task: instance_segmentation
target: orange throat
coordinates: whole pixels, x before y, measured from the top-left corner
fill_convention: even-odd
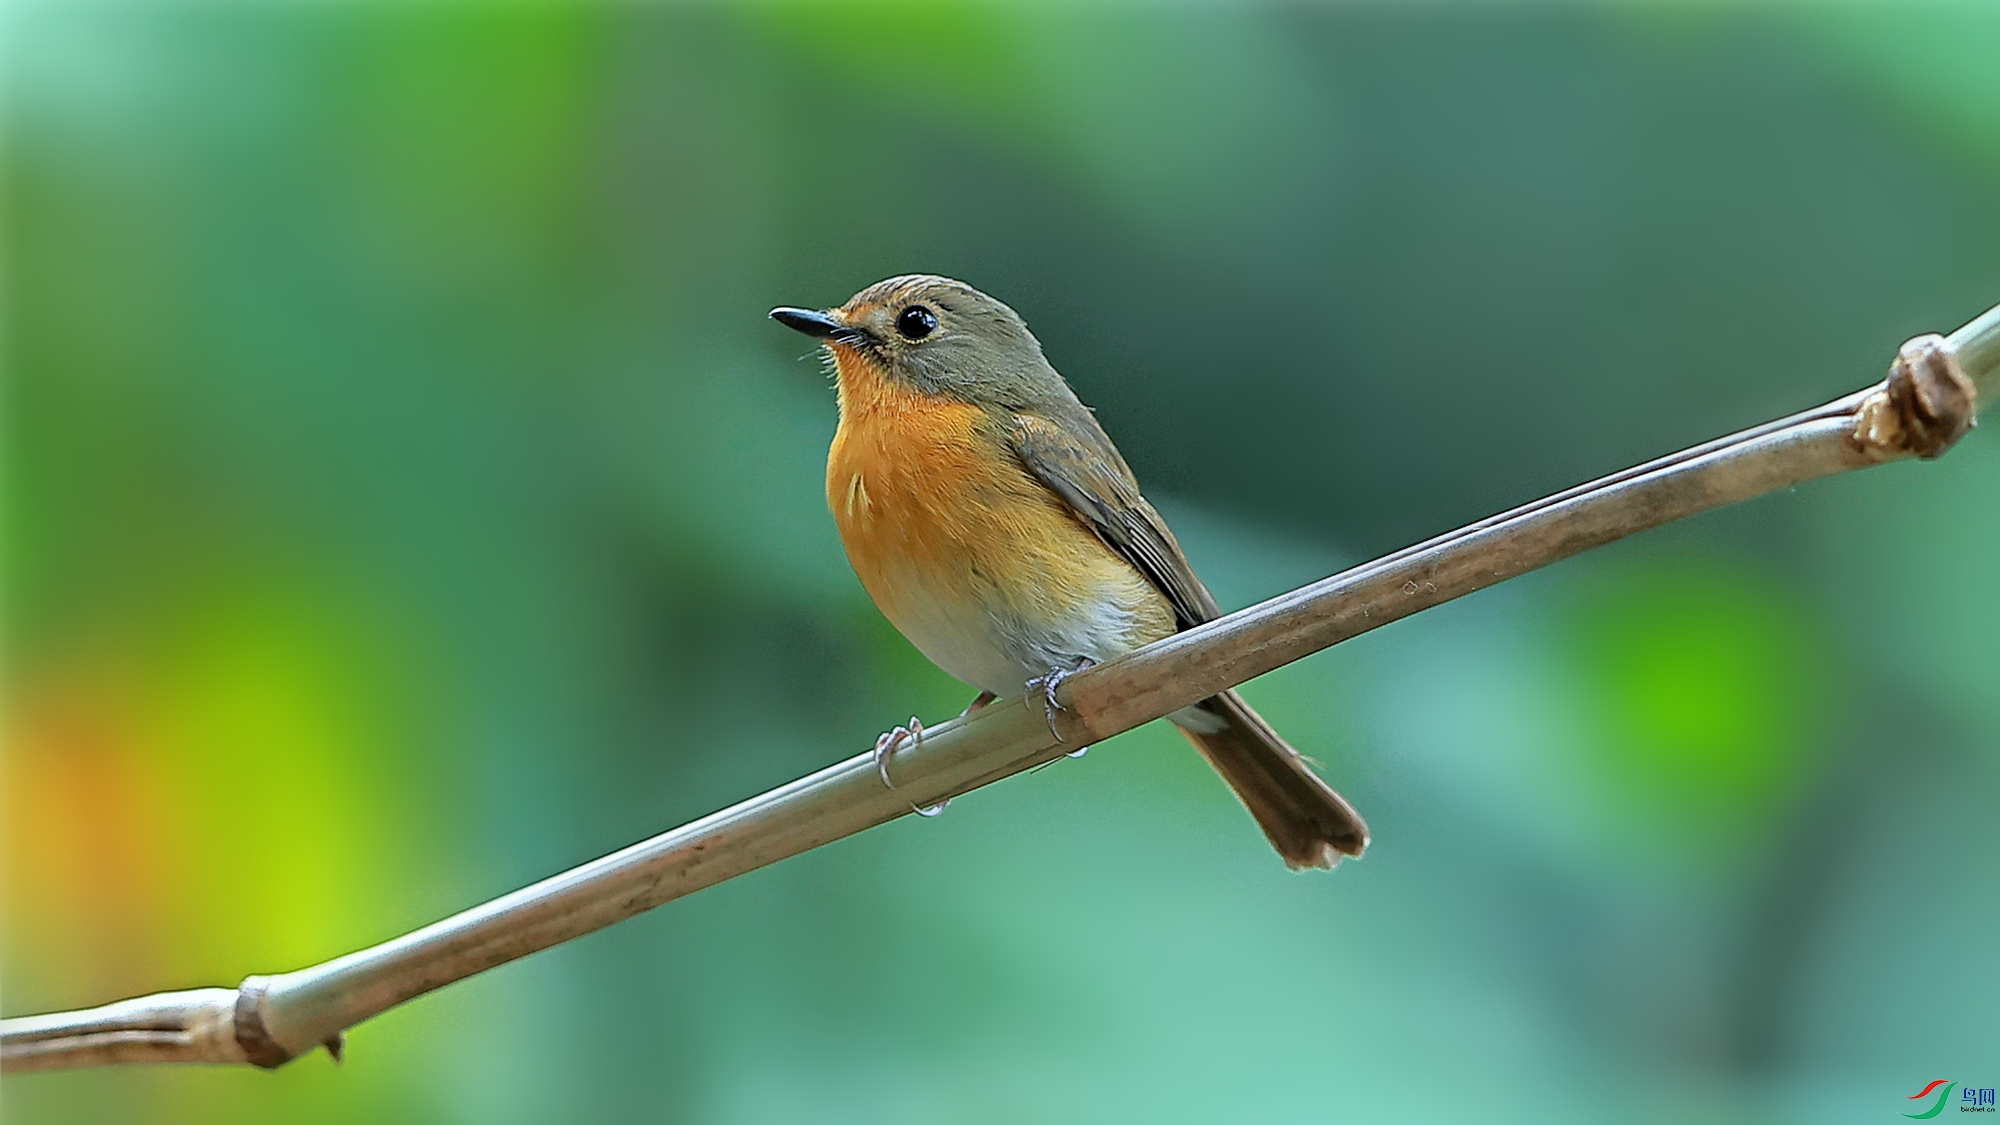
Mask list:
[[[872,596],[887,610],[889,570],[903,565],[930,569],[951,564],[946,556],[966,548],[965,497],[990,494],[1012,461],[983,430],[984,412],[978,406],[927,395],[885,376],[869,361],[848,347],[834,346],[841,421],[828,455],[827,499],[854,567]]]

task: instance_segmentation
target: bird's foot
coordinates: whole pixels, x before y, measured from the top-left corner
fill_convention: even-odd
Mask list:
[[[919,746],[925,729],[919,718],[913,715],[906,726],[900,726],[878,737],[874,751],[875,764],[879,775],[886,788],[896,789],[888,771],[889,761],[895,750],[907,741],[913,749]],[[920,806],[910,803],[911,810],[921,817],[930,818],[942,812],[949,802],[948,798],[930,806]]]
[[[989,691],[983,691],[959,714],[961,719],[966,718],[978,712],[997,699],[997,694]]]
[[[1090,666],[1093,662],[1087,659],[1080,659],[1073,667],[1053,670],[1046,674],[1029,680],[1025,685],[1027,694],[1031,696],[1039,694],[1042,700],[1045,720],[1052,734],[1059,742],[1064,740],[1055,720],[1056,713],[1067,709],[1058,700],[1057,689],[1070,676]]]
[[[924,728],[918,717],[913,715],[906,726],[899,726],[879,736],[874,746],[874,760],[878,773],[886,788],[895,789],[888,771],[889,760],[894,751],[906,741],[914,747],[920,745]]]

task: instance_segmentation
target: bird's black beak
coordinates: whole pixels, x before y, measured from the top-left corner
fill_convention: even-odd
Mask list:
[[[788,307],[779,307],[770,311],[770,317],[782,324],[806,335],[818,338],[828,338],[851,332],[849,328],[824,312]]]

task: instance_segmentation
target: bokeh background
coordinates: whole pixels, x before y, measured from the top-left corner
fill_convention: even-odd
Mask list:
[[[12,1015],[292,968],[384,938],[856,753],[896,720],[954,714],[970,693],[927,665],[873,610],[847,568],[820,493],[834,400],[808,343],[763,319],[773,304],[829,305],[889,273],[953,273],[1013,303],[1120,444],[1226,605],[1240,606],[1500,508],[1866,384],[1908,334],[1954,327],[2000,297],[2000,10],[1990,5],[804,6],[89,4],[13,5],[5,33],[5,1010]],[[108,1070],[8,1080],[9,1121],[644,1122],[1889,1121],[1928,1080],[2000,1080],[2000,442],[1979,430],[1948,457],[1818,483],[1636,538],[1406,621],[1252,683],[1245,691],[1368,814],[1375,848],[1333,874],[1289,875],[1192,751],[1163,727],[750,876],[409,1005],[354,1030],[344,1067],[316,1055],[280,1071]]]

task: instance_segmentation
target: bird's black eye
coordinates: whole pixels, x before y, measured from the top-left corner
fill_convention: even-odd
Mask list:
[[[935,330],[937,322],[935,314],[927,307],[920,305],[913,305],[902,310],[897,316],[896,328],[903,337],[912,340],[922,339]]]

